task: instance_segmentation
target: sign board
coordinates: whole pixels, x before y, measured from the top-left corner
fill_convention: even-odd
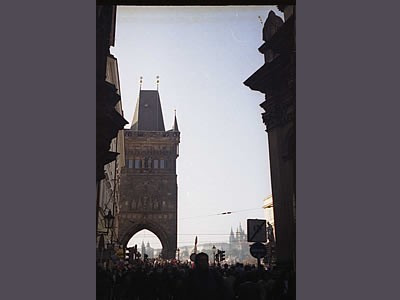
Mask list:
[[[260,258],[265,257],[267,253],[267,249],[265,245],[259,242],[256,242],[250,246],[250,252],[252,256],[256,258]]]
[[[247,222],[247,232],[248,242],[265,242],[267,241],[266,230],[266,220],[258,219],[248,219]]]

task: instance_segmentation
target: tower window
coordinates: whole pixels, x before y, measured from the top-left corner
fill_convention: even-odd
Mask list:
[[[141,168],[141,160],[139,159],[135,159],[135,168],[137,169]]]
[[[158,160],[154,160],[153,163],[153,167],[154,169],[158,169],[159,167],[159,161]]]
[[[165,160],[161,159],[160,162],[160,168],[162,169],[166,168],[166,164]]]

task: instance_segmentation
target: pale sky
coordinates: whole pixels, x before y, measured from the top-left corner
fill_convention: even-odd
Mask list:
[[[178,187],[178,247],[193,244],[197,234],[199,243],[228,242],[231,226],[234,230],[241,224],[246,231],[246,219],[251,218],[266,219],[262,207],[264,198],[271,194],[267,136],[261,116],[262,110],[258,105],[264,101],[264,95],[243,85],[245,80],[264,64],[263,55],[256,50],[262,45],[262,25],[258,16],[264,21],[271,9],[283,19],[282,13],[274,6],[168,7],[131,7],[118,6],[115,47],[110,48],[118,61],[124,117],[131,123],[139,89],[139,77],[143,76],[143,89],[156,89],[156,76],[161,76],[159,89],[166,131],[172,127],[175,108],[181,134],[180,155],[177,161]],[[157,249],[161,243],[147,231],[136,234],[129,244],[141,244],[143,239]],[[200,217],[224,212],[248,210],[228,215]]]

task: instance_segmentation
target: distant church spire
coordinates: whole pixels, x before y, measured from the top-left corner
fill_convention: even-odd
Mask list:
[[[231,244],[235,242],[235,238],[234,233],[232,228],[231,226],[230,238],[229,236],[229,241]]]
[[[145,246],[145,244],[143,240],[142,239],[141,251],[142,253],[140,254],[144,255],[146,251]]]

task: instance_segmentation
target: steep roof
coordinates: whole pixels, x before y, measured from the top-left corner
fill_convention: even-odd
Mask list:
[[[175,113],[174,122],[172,130],[173,131],[179,132],[178,124],[177,122],[176,111]]]
[[[162,111],[159,94],[157,90],[141,90],[139,94],[138,100],[136,106],[135,112],[133,118],[131,129],[137,131],[165,131]]]

